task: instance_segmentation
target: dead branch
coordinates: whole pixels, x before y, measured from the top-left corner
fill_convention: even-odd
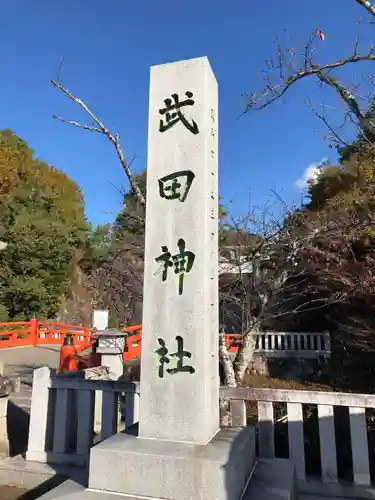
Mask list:
[[[124,170],[130,184],[133,193],[140,204],[144,209],[146,205],[146,201],[141,191],[137,181],[132,175],[129,165],[126,160],[120,144],[118,134],[112,134],[87,106],[80,98],[76,97],[58,82],[51,79],[52,84],[69,98],[78,104],[93,121],[98,126],[80,124],[79,122],[71,120],[67,120],[53,114],[53,118],[76,127],[103,134],[108,138],[115,148],[117,156]]]
[[[323,72],[342,67],[348,64],[356,63],[366,61],[375,61],[375,47],[369,53],[360,55],[355,53],[351,56],[344,59],[323,65],[318,65],[312,62],[312,54],[310,51],[309,55],[305,56],[304,64],[305,68],[298,71],[284,80],[281,84],[272,84],[267,73],[266,78],[266,85],[264,91],[259,97],[255,94],[244,94],[248,101],[245,113],[252,109],[262,110],[279,99],[297,82],[307,77],[314,76],[319,76]],[[257,105],[263,98],[267,99],[265,103]],[[270,69],[276,69],[272,65]],[[269,69],[265,71],[268,73]]]
[[[338,93],[340,97],[345,103],[353,115],[357,118],[360,128],[365,135],[374,135],[375,129],[374,125],[371,119],[369,118],[361,111],[357,101],[352,93],[349,91],[340,83],[334,78],[331,77],[327,74],[322,71],[318,71],[316,74],[320,81],[332,87]]]
[[[357,0],[355,1],[366,9],[368,10],[368,12],[374,16],[375,16],[375,7],[367,0]]]
[[[331,125],[329,123],[325,116],[317,112],[310,102],[306,102],[307,105],[311,110],[325,125],[330,131],[332,133],[332,137],[326,136],[324,137],[328,139],[329,139],[331,143],[334,142],[338,145],[343,145],[348,146],[348,143],[342,138],[341,138]]]

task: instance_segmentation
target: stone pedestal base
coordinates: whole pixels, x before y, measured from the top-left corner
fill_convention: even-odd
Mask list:
[[[258,461],[250,480],[246,491],[243,500],[297,500],[299,497],[296,487],[294,466],[293,462],[288,459],[264,459]],[[143,497],[103,491],[85,489],[85,487],[73,481],[67,481],[40,498],[40,500],[114,500],[119,499],[138,500],[142,499],[147,500],[151,500],[150,497]],[[304,484],[304,488],[311,492],[318,493],[328,500],[328,493],[319,482],[320,488],[316,489],[317,485],[310,481]],[[333,488],[339,498],[349,498],[370,497],[363,492],[362,495],[351,492]],[[207,496],[203,496],[208,491],[210,495],[208,498],[212,498],[211,490],[208,489],[207,483],[205,490],[200,494],[191,500],[206,500]],[[318,499],[318,494],[314,498]],[[157,500],[165,500],[165,498]]]
[[[255,459],[255,437],[253,428],[223,429],[206,445],[198,445],[141,438],[124,434],[117,434],[92,448],[90,458],[89,489],[145,497],[152,499],[181,500],[203,499],[208,500],[239,500],[253,468]]]

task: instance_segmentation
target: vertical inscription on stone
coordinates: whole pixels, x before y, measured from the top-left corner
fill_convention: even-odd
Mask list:
[[[184,114],[183,108],[187,106],[193,106],[196,102],[192,99],[193,93],[187,90],[184,95],[188,98],[184,101],[180,101],[178,94],[174,93],[170,96],[173,98],[168,98],[164,100],[165,108],[160,109],[159,112],[161,116],[165,116],[165,118],[160,120],[159,125],[159,131],[163,133],[168,130],[180,121],[185,126],[187,130],[194,134],[199,134],[199,129],[197,123],[193,120],[189,121]]]
[[[217,354],[218,347],[217,280],[218,271],[217,252],[217,107],[217,84],[207,59],[200,58],[151,68],[146,227],[143,315],[143,336],[142,340],[140,417],[139,432],[140,437],[202,443],[206,443],[219,429],[218,401],[219,397],[218,363]]]

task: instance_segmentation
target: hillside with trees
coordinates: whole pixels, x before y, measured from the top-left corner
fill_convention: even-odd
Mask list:
[[[312,314],[301,315],[299,326],[305,328],[311,326],[316,330],[331,330],[336,362],[335,369],[345,387],[352,387],[355,382],[361,391],[373,375],[373,367],[372,358],[375,346],[374,328],[375,286],[375,226],[374,137],[365,137],[361,131],[355,140],[346,147],[339,149],[339,164],[322,167],[315,181],[309,183],[307,203],[292,216],[290,223],[309,236],[311,243],[301,254],[301,264],[310,271],[303,289],[312,289],[320,297],[326,296],[338,298]]]
[[[78,261],[89,229],[85,218],[83,195],[77,185],[62,172],[36,158],[27,143],[9,130],[2,130],[0,134],[0,239],[7,243],[7,248],[0,253],[0,320],[26,320],[34,316],[45,319],[54,317],[58,312],[62,295],[68,292],[75,265]]]

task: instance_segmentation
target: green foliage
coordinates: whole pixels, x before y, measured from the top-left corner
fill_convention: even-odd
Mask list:
[[[358,202],[358,196],[364,201],[363,196],[366,192],[369,199],[369,192],[373,190],[375,163],[375,137],[373,133],[373,126],[367,126],[373,123],[375,116],[375,101],[373,101],[367,113],[363,115],[362,125],[363,129],[352,143],[346,145],[338,148],[339,156],[339,165],[335,166],[329,165],[322,169],[315,183],[310,183],[308,193],[310,201],[307,207],[311,210],[321,209],[325,206],[333,206],[347,208],[351,207]],[[330,77],[326,77],[333,81],[336,85],[340,85]],[[344,88],[340,88],[342,92],[346,92]]]
[[[371,129],[365,131],[359,135],[353,142],[342,147],[339,147],[338,150],[340,157],[340,163],[342,164],[355,156],[358,159],[364,159],[373,163],[375,159],[375,154],[374,147],[375,137],[374,137]],[[367,120],[373,123],[375,118],[375,101],[373,100],[368,111],[365,115],[365,122]]]
[[[368,160],[367,155],[364,159],[356,152],[339,166],[328,165],[324,168],[322,168],[316,180],[309,184],[308,193],[310,200],[306,207],[310,210],[318,210],[330,206],[348,208],[358,201],[358,196],[373,186],[374,174],[374,164]]]
[[[131,191],[124,194],[123,203],[123,210],[118,215],[115,222],[114,231],[114,235],[116,239],[120,238],[126,233],[130,233],[136,235],[144,235],[145,227],[144,210],[134,195],[135,194]],[[134,177],[138,184],[142,194],[146,197],[147,172],[145,168],[139,174],[135,174]]]
[[[9,315],[6,307],[4,304],[0,304],[0,322],[8,322],[9,318]]]
[[[228,222],[227,220],[230,215],[228,210],[222,205],[221,201],[223,198],[220,194],[219,197],[219,207],[218,211],[219,225],[223,227],[227,227],[228,226]]]
[[[112,229],[110,224],[102,224],[94,227],[90,225],[89,231],[87,237],[84,248],[83,256],[80,262],[80,265],[84,271],[88,272],[95,268],[99,267],[106,263],[109,260],[113,234]]]
[[[375,137],[364,137],[362,132],[353,142],[341,150],[339,165],[328,165],[321,169],[316,181],[310,183],[308,191],[309,201],[288,217],[286,224],[291,240],[298,243],[294,261],[297,271],[303,278],[294,284],[289,281],[287,294],[285,303],[290,307],[300,307],[310,300],[317,307],[295,315],[288,315],[278,319],[277,328],[304,330],[304,329],[331,330],[335,349],[340,348],[346,357],[352,357],[346,361],[356,370],[354,361],[361,363],[363,350],[373,351],[375,347],[374,325],[375,291],[375,232],[374,228],[375,210],[375,181],[374,177],[375,161],[374,147]],[[374,116],[373,105],[367,116]]]
[[[350,172],[348,172],[342,167],[329,165],[322,169],[317,178],[316,181],[309,183],[308,194],[310,198],[309,209],[318,209],[323,207],[327,202],[340,194],[347,193],[353,186],[357,178]]]
[[[0,220],[1,236],[8,244],[7,248],[0,253],[0,303],[11,319],[27,319],[35,315],[42,318],[53,317],[58,310],[61,294],[68,288],[70,271],[78,250],[86,240],[87,224],[85,220],[83,196],[77,185],[63,173],[33,157],[33,152],[24,141],[8,130],[2,130],[0,134]]]

